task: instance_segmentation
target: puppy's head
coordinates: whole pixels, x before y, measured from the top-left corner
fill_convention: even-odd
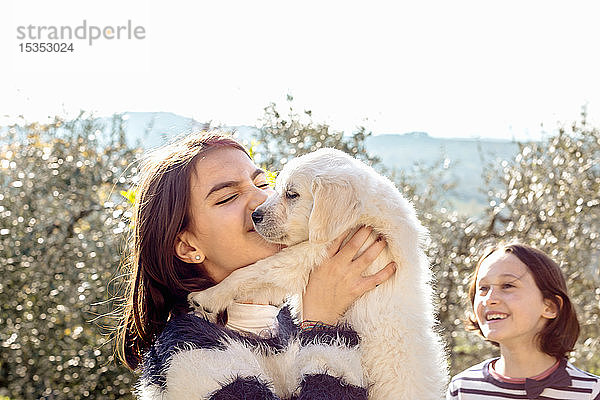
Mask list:
[[[356,177],[352,173],[353,159],[342,152],[330,149],[323,149],[295,159],[286,165],[277,178],[275,194],[271,196],[254,211],[254,220],[255,230],[267,240],[289,246],[308,240],[315,243],[323,243],[335,239],[354,224],[359,216],[360,206]]]

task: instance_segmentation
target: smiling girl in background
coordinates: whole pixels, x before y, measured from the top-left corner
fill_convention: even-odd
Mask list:
[[[478,263],[470,285],[469,292],[473,313],[469,319],[469,330],[478,331],[485,339],[500,347],[500,357],[487,360],[464,371],[453,378],[448,388],[447,399],[483,399],[487,398],[538,399],[581,399],[600,400],[600,378],[577,368],[566,360],[567,353],[572,351],[579,334],[579,325],[576,314],[568,295],[565,280],[558,265],[541,251],[521,244],[513,244],[505,246],[496,246],[485,253]]]

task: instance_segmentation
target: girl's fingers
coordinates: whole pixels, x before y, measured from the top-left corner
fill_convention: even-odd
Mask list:
[[[378,272],[372,275],[363,278],[360,287],[361,295],[373,289],[380,284],[384,282],[394,275],[397,268],[396,262],[391,262]]]
[[[348,260],[353,260],[361,247],[362,247],[369,237],[373,230],[373,227],[361,227],[345,245],[341,247],[338,253],[343,257]]]
[[[347,238],[350,232],[350,228],[338,237],[329,245],[328,252],[329,257],[333,257],[335,254],[339,252],[341,246],[343,241]]]
[[[361,271],[367,268],[379,255],[384,249],[387,245],[384,239],[380,237],[373,243],[358,257],[354,260],[356,265]]]

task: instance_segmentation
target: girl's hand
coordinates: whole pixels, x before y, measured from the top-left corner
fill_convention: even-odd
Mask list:
[[[303,298],[303,319],[323,322],[334,326],[343,314],[358,297],[390,278],[396,270],[396,265],[392,262],[375,274],[365,277],[361,274],[367,269],[387,245],[384,240],[380,239],[367,248],[362,255],[355,259],[357,252],[367,240],[372,231],[371,227],[361,227],[344,246],[340,248],[341,244],[349,234],[345,233],[336,239],[329,248],[329,258],[311,272]]]

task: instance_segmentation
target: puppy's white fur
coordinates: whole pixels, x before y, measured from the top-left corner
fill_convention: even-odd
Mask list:
[[[432,303],[431,276],[428,261],[421,247],[427,233],[418,220],[413,207],[399,192],[391,181],[375,172],[372,168],[340,151],[332,149],[322,149],[290,161],[281,172],[276,181],[276,194],[268,198],[257,210],[264,214],[263,220],[255,226],[257,232],[270,241],[290,246],[273,256],[236,271],[216,286],[203,291],[190,294],[190,301],[200,313],[203,309],[215,312],[223,310],[234,300],[278,304],[289,294],[301,294],[306,286],[310,271],[326,258],[329,243],[348,229],[371,225],[375,231],[360,251],[364,251],[381,234],[389,245],[369,268],[365,274],[374,274],[392,260],[397,263],[397,271],[393,277],[356,300],[343,317],[361,336],[360,352],[370,399],[441,399],[447,380],[447,367],[444,348],[437,333]]]

